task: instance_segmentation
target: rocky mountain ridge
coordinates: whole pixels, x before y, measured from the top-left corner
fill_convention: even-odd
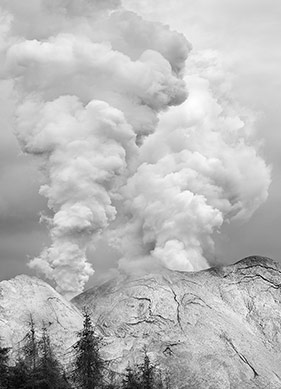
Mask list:
[[[213,268],[195,273],[180,272],[165,270],[157,273],[132,275],[121,274],[110,280],[79,295],[69,303],[43,281],[24,276],[0,283],[0,331],[6,342],[15,346],[15,339],[20,337],[17,332],[23,331],[21,321],[31,312],[36,315],[37,322],[49,318],[51,330],[58,348],[64,351],[75,341],[75,334],[82,324],[80,309],[86,305],[90,311],[94,322],[104,340],[103,355],[110,363],[111,368],[120,373],[130,363],[140,362],[143,355],[143,349],[145,345],[152,361],[170,372],[173,389],[195,388],[200,389],[237,389],[258,388],[281,389],[281,265],[267,258],[254,256],[247,258],[233,265]]]
[[[83,321],[81,312],[72,304],[66,300],[47,283],[37,278],[24,275],[19,275],[12,279],[0,282],[0,335],[5,345],[11,347],[15,355],[28,331],[31,315],[38,333],[41,331],[43,326],[47,327],[59,358],[64,361],[76,338],[77,331],[81,329]]]
[[[103,350],[108,360],[112,360],[112,367],[117,370],[124,369],[128,362],[139,362],[144,344],[151,358],[155,363],[166,367],[174,378],[173,388],[222,388],[281,388],[281,297],[280,293],[281,279],[281,269],[279,264],[267,258],[250,257],[230,266],[213,268],[196,273],[176,272],[166,270],[159,274],[150,274],[139,276],[122,276],[99,287],[94,288],[76,297],[73,302],[77,307],[87,306],[91,309],[92,315],[107,344]]]

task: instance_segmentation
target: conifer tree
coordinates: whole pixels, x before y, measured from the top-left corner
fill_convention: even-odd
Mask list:
[[[39,357],[38,352],[38,342],[36,338],[35,327],[34,321],[32,315],[30,315],[29,324],[28,322],[29,327],[28,331],[23,340],[23,346],[19,350],[18,357],[15,365],[10,368],[10,389],[40,389],[37,385],[38,365],[38,361]]]
[[[163,378],[163,372],[155,366],[151,364],[148,354],[146,349],[144,349],[144,359],[142,364],[134,367],[128,366],[126,370],[125,376],[122,383],[122,389],[165,389],[170,387],[166,382],[166,378]]]
[[[126,369],[126,371],[125,376],[123,380],[122,389],[137,389],[141,388],[139,372],[136,368],[134,369],[132,369],[130,365]]]
[[[92,389],[101,388],[102,386],[105,363],[100,355],[101,338],[95,334],[88,310],[84,310],[84,316],[83,329],[78,334],[78,340],[74,346],[74,354],[75,352],[73,375],[73,380],[77,387],[83,389]]]
[[[9,348],[3,347],[0,344],[0,389],[5,389],[9,387],[9,368],[8,364],[9,358],[8,352],[9,354]]]
[[[29,327],[28,331],[21,343],[21,348],[19,343],[18,354],[15,365],[10,367],[10,389],[34,389],[35,387],[34,366],[36,365],[37,343],[35,336],[35,328],[33,318],[30,314],[30,318],[28,323]]]
[[[70,389],[71,387],[65,378],[63,370],[55,355],[51,344],[49,335],[46,327],[43,324],[42,332],[42,336],[40,340],[37,339],[34,321],[31,315],[30,317],[29,324],[29,329],[23,340],[23,345],[19,350],[19,355],[15,365],[10,368],[10,384],[9,389]]]
[[[28,368],[26,364],[23,359],[19,357],[16,362],[15,366],[10,367],[10,376],[9,389],[29,389],[30,387],[30,382]]]
[[[144,389],[154,389],[154,372],[155,368],[151,363],[147,353],[147,351],[145,348],[144,353],[145,353],[144,358],[144,362],[142,366],[141,364],[141,388]]]
[[[38,369],[36,386],[42,389],[65,389],[69,387],[65,378],[62,367],[58,361],[51,346],[49,334],[46,327],[43,324],[42,333],[42,337],[39,343],[40,351],[40,357],[38,363]]]
[[[33,389],[37,389],[36,383],[37,379],[38,371],[39,349],[38,342],[36,338],[35,324],[32,315],[30,315],[29,324],[29,329],[24,339],[24,344],[22,350],[22,361],[20,357],[19,365],[23,368],[24,364],[28,378],[28,383],[27,387]]]

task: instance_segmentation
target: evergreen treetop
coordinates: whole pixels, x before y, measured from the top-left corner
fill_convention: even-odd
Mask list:
[[[87,389],[94,389],[102,387],[104,368],[105,370],[105,363],[101,357],[100,353],[101,339],[95,332],[92,323],[89,312],[85,309],[83,313],[84,316],[83,329],[78,332],[78,340],[73,347],[75,356],[74,360],[73,379],[78,388]]]
[[[9,360],[9,351],[10,349],[6,347],[2,347],[0,344],[0,387],[1,389],[5,389],[8,388],[9,380],[9,368],[8,364]],[[0,340],[1,342],[1,337]]]

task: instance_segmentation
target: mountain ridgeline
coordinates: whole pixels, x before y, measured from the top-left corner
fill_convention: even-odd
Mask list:
[[[142,362],[144,348],[152,363],[165,371],[169,376],[171,388],[176,389],[192,388],[196,389],[257,388],[281,389],[281,265],[268,258],[253,256],[244,259],[233,265],[213,268],[195,273],[164,270],[156,273],[132,275],[120,274],[114,278],[79,295],[69,302],[43,281],[26,276],[18,276],[11,280],[0,282],[0,334],[4,343],[15,351],[27,330],[28,318],[31,314],[39,329],[43,322],[47,323],[52,341],[61,361],[65,364],[69,359],[70,349],[75,342],[83,321],[81,312],[86,306],[96,330],[102,338],[101,354],[111,370],[121,374],[129,365],[133,366]]]

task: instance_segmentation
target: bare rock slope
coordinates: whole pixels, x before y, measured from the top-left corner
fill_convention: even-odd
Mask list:
[[[0,335],[5,345],[12,347],[15,353],[21,345],[29,327],[30,317],[32,316],[38,335],[42,329],[43,325],[47,327],[59,358],[65,360],[73,344],[76,340],[76,332],[81,329],[83,320],[80,312],[76,307],[66,300],[49,285],[45,282],[37,278],[24,275],[20,275],[10,280],[0,282]]]
[[[122,275],[76,297],[72,302],[78,307],[88,306],[97,325],[104,337],[106,344],[103,350],[105,357],[111,361],[111,367],[117,371],[122,371],[129,362],[138,362],[142,357],[143,346],[146,345],[151,359],[171,372],[173,389],[180,388],[212,389],[281,388],[281,266],[268,258],[258,257],[249,257],[231,266],[214,268],[197,273],[165,271],[161,274],[150,274],[139,276],[130,276]]]
[[[38,329],[45,323],[49,328],[51,337],[61,359],[65,358],[76,339],[76,332],[82,327],[82,317],[79,309],[87,305],[91,311],[93,319],[104,338],[105,344],[103,350],[104,357],[109,360],[112,368],[121,373],[129,362],[141,362],[143,355],[143,345],[147,346],[148,352],[152,360],[170,371],[173,389],[209,389],[281,388],[281,265],[267,258],[257,257],[249,257],[231,266],[214,268],[197,273],[175,272],[166,270],[161,273],[132,276],[121,274],[115,278],[76,297],[70,304],[46,283],[33,277],[21,276],[0,283],[0,335],[6,345],[12,346],[16,351],[26,332],[31,313]]]

